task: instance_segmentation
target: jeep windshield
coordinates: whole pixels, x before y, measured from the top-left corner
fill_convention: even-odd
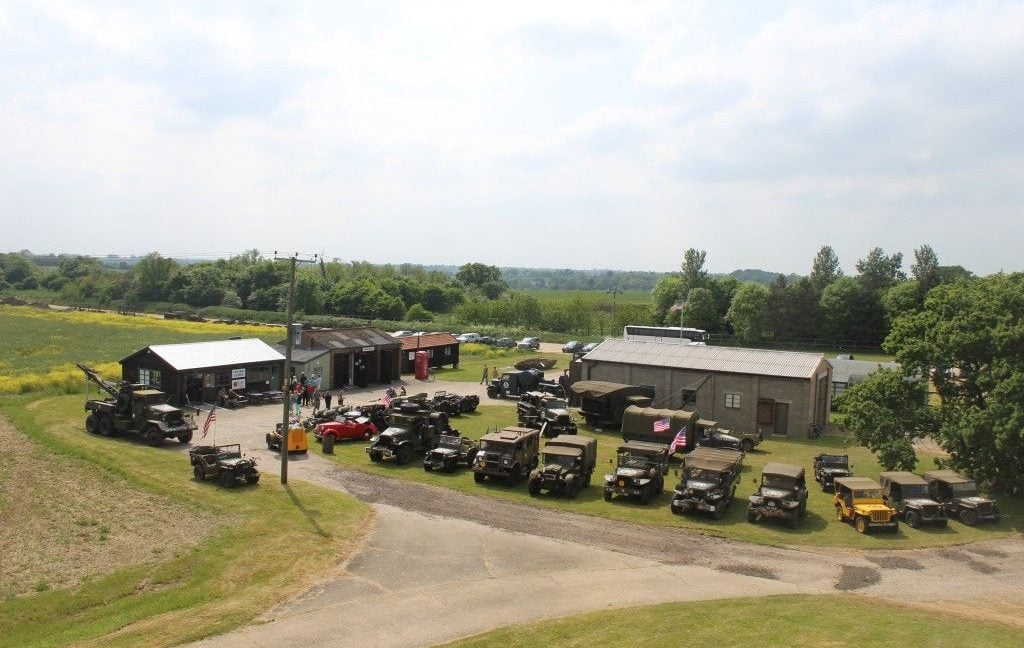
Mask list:
[[[795,480],[791,477],[782,475],[768,474],[766,473],[762,475],[762,486],[767,488],[787,490],[794,488],[796,485]]]
[[[721,476],[718,472],[711,470],[696,468],[692,468],[686,471],[686,478],[688,482],[695,482],[710,485],[718,484],[721,480]]]
[[[507,453],[511,453],[515,451],[516,447],[514,443],[511,443],[499,441],[481,441],[480,448],[480,452]]]
[[[853,491],[854,500],[867,500],[874,499],[879,500],[883,497],[880,489],[857,489]]]
[[[960,482],[951,484],[952,492],[959,497],[978,496],[978,490],[976,484],[972,481],[968,481],[966,482]]]
[[[618,464],[620,467],[637,468],[644,469],[657,464],[651,457],[643,455],[637,455],[626,452],[618,453]]]
[[[543,402],[544,409],[550,410],[565,409],[569,409],[566,401],[562,399],[549,399]]]
[[[842,467],[844,468],[848,466],[848,457],[840,455],[821,455],[820,461],[823,465],[831,467]]]
[[[461,445],[461,438],[459,437],[448,435],[441,435],[439,441],[439,448],[459,449]]]
[[[577,458],[562,454],[544,454],[544,465],[557,465],[564,468],[572,468]]]
[[[902,495],[904,499],[915,498],[928,498],[927,485],[925,484],[906,484],[902,486]]]

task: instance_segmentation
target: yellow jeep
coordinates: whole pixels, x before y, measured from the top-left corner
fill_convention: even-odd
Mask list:
[[[848,521],[853,523],[858,532],[865,533],[874,528],[883,529],[894,533],[898,531],[897,511],[884,503],[880,485],[873,480],[862,477],[836,477],[834,481],[834,503],[838,521]]]

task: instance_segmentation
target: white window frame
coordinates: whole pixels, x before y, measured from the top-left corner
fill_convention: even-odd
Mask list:
[[[728,409],[741,409],[742,394],[737,392],[725,392],[724,397],[724,407]]]

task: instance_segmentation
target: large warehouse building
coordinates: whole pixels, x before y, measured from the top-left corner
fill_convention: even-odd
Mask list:
[[[654,407],[695,409],[706,419],[716,420],[722,428],[751,431],[761,429],[764,434],[789,435],[799,438],[810,437],[827,426],[831,391],[831,366],[821,354],[627,340],[609,339],[582,358],[581,379],[654,386],[655,392]]]

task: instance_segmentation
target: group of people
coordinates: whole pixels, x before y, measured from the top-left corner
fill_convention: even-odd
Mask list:
[[[483,385],[488,383],[488,366],[484,365],[481,379],[479,384]],[[496,364],[490,369],[491,373],[491,378],[496,379],[499,377],[499,370]]]
[[[334,393],[330,389],[320,390],[321,380],[320,376],[307,377],[304,372],[297,378],[293,376],[290,388],[294,401],[296,416],[299,416],[301,406],[312,406],[314,411],[321,409],[321,404],[327,409],[331,408],[334,397]],[[337,392],[337,406],[343,405],[344,400],[343,389],[339,388]]]

